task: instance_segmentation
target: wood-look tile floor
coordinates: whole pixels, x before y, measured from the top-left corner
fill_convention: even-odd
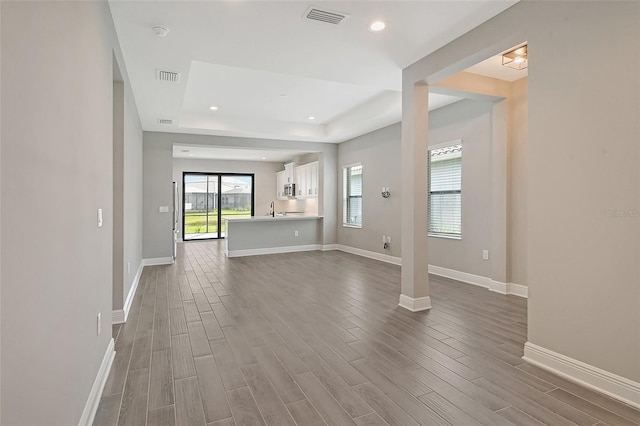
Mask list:
[[[223,253],[224,241],[180,243],[177,262],[170,266],[145,267],[126,325],[114,326],[116,356],[95,420],[95,425],[417,425],[540,425],[640,425],[640,412],[620,402],[577,385],[521,361],[526,334],[526,299],[499,295],[477,287],[431,276],[432,310],[415,314],[398,307],[400,267],[340,252],[312,252],[227,259]]]

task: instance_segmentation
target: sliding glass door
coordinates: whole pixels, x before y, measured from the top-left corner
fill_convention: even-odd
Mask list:
[[[254,174],[207,173],[185,172],[183,176],[183,240],[224,238],[226,234],[225,218],[236,217],[246,217],[253,216],[254,210],[253,194],[254,190]]]

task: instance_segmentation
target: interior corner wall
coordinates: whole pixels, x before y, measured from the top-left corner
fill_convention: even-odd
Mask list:
[[[527,272],[527,165],[528,105],[527,96],[527,84],[528,80],[526,77],[513,82],[511,86],[510,111],[509,170],[509,247],[508,258],[509,274],[508,278],[509,282],[522,285],[528,285]]]
[[[113,81],[113,193],[113,224],[112,228],[113,238],[113,253],[112,272],[113,276],[112,295],[113,311],[120,310],[123,308],[124,298],[124,242],[124,148],[125,144],[124,137],[124,83],[120,81]],[[114,73],[118,65],[114,64]]]
[[[491,162],[492,136],[492,115],[493,103],[486,101],[463,100],[430,112],[429,120],[429,146],[461,139],[463,147],[462,162],[462,239],[451,239],[435,237],[429,237],[429,264],[484,277],[492,277],[491,261],[483,260],[481,250],[490,248],[492,231],[491,214],[492,201]]]
[[[636,72],[640,64],[640,3],[607,1],[581,2],[520,2],[404,70],[403,79],[409,81],[440,80],[445,74],[456,71],[479,52],[489,56],[523,41],[528,41],[529,62],[526,220],[527,224],[528,338],[531,344],[636,382],[640,381],[640,267],[640,217],[634,214],[640,210],[640,119],[640,81]],[[611,57],[624,57],[627,66],[621,67]]]
[[[119,47],[107,2],[1,2],[2,96],[1,100],[2,144],[1,172],[2,212],[1,266],[2,282],[1,330],[2,340],[1,366],[2,424],[78,424],[111,339],[110,315],[112,308],[112,130],[113,54]],[[98,207],[104,211],[104,225],[98,229],[96,217]],[[97,336],[96,317],[102,312],[103,325],[101,334]]]
[[[173,179],[178,185],[181,201],[183,193],[183,172],[237,173],[254,174],[254,212],[255,216],[263,216],[269,213],[270,209],[270,203],[275,200],[276,194],[276,172],[283,170],[283,164],[278,162],[256,161],[232,161],[197,159],[173,159]],[[180,207],[180,211],[178,228],[179,232],[179,239],[182,239],[182,207]]]
[[[401,237],[400,230],[401,223],[399,215],[402,204],[401,196],[400,151],[400,141],[401,133],[400,122],[338,144],[338,166],[336,176],[338,176],[338,206],[337,240],[338,244],[400,258]],[[343,227],[342,223],[343,199],[343,167],[355,163],[362,163],[363,171],[363,192],[362,203],[363,215],[362,228]],[[383,249],[382,235],[391,236],[390,249]],[[382,187],[390,187],[391,196],[385,199],[381,195]]]

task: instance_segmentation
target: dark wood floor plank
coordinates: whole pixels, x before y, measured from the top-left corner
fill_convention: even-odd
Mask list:
[[[601,421],[611,425],[624,426],[633,426],[640,423],[640,415],[635,418],[636,422],[635,423],[587,401],[562,389],[556,389],[546,394],[557,399]]]
[[[218,323],[213,311],[201,313],[201,317],[202,321],[208,340],[213,340],[220,339],[224,338],[224,334],[221,328]]]
[[[307,399],[295,402],[287,405],[287,408],[297,424],[300,426],[325,426],[327,425],[310,402]]]
[[[354,387],[354,389],[375,411],[382,418],[390,425],[398,425],[409,426],[418,425],[418,423],[401,408],[387,397],[376,387],[370,383],[366,383]]]
[[[168,406],[149,411],[147,421],[147,426],[176,426],[175,411],[175,406],[173,405]]]
[[[205,424],[205,420],[199,387],[198,386],[198,379],[195,377],[188,377],[190,378],[180,379],[175,381],[175,402],[176,424],[181,425],[191,425],[196,426]]]
[[[247,342],[244,338],[243,333],[235,326],[222,328],[227,342],[233,353],[237,363],[242,366],[244,365],[256,363],[257,361]]]
[[[92,425],[97,426],[113,426],[117,425],[121,402],[122,394],[113,394],[102,397]]]
[[[174,380],[195,376],[195,370],[189,337],[186,333],[172,337],[172,360]]]
[[[363,383],[367,381],[355,368],[345,360],[334,352],[331,348],[327,346],[319,339],[314,336],[305,340],[321,358],[342,378],[351,386]]]
[[[171,361],[171,350],[167,350],[157,351],[153,352],[151,360],[150,383],[148,409],[152,410],[174,404],[173,391],[173,379]]]
[[[453,425],[481,425],[481,423],[472,418],[466,413],[450,402],[445,398],[441,396],[436,392],[432,392],[419,397],[419,399],[432,410],[449,423]]]
[[[539,426],[543,425],[543,424],[514,407],[510,406],[495,412],[499,415],[503,417],[515,425],[530,426]]]
[[[389,424],[376,413],[372,413],[367,415],[362,416],[355,419],[354,420],[358,426],[386,426]]]
[[[181,306],[180,308],[172,309],[170,311],[170,325],[171,335],[185,334],[188,333],[187,325],[186,320],[184,314],[184,310]]]
[[[232,416],[232,414],[226,398],[226,393],[218,369],[214,360],[213,356],[210,355],[194,359],[198,379],[198,383],[206,420],[208,422],[212,422],[225,419]]]
[[[295,426],[295,423],[282,401],[278,396],[268,377],[261,366],[257,364],[242,366],[241,369],[249,388],[266,424],[276,426],[285,425]]]
[[[321,416],[328,425],[356,425],[348,414],[322,385],[314,375],[310,372],[305,373],[301,373],[295,376],[296,381],[304,392],[309,400],[317,410]]]
[[[187,323],[189,338],[190,342],[193,356],[196,357],[206,356],[211,354],[211,350],[209,345],[209,341],[206,334],[204,327],[201,321],[196,322]]]
[[[242,387],[231,391],[227,391],[227,395],[233,414],[233,416],[237,426],[252,426],[265,425],[264,420],[259,410],[251,393],[247,387]]]
[[[234,355],[226,340],[224,339],[218,339],[220,340],[211,341],[210,346],[220,373],[224,386],[227,391],[247,386]]]
[[[267,345],[276,355],[287,371],[292,375],[308,371],[308,369],[304,362],[292,351],[278,333],[274,331],[269,331],[262,335],[263,339]]]
[[[288,372],[285,369],[276,356],[267,346],[261,346],[252,348],[252,350],[260,366],[271,382],[277,393],[285,404],[298,401],[305,399],[305,396]]]
[[[119,415],[118,424],[124,426],[145,424],[147,416],[147,405],[149,378],[149,369],[141,369],[135,370],[129,372],[125,386]]]
[[[187,323],[192,322],[200,321],[200,315],[194,300],[187,300],[183,302],[185,318]]]
[[[310,370],[347,413],[353,418],[359,417],[370,413],[373,411],[350,387],[340,376],[336,373],[315,353],[308,353],[301,356],[303,360]]]

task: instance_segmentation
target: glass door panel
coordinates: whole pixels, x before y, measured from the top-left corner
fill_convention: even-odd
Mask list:
[[[253,175],[221,175],[221,238],[226,237],[226,218],[245,217],[249,217],[253,215]]]

